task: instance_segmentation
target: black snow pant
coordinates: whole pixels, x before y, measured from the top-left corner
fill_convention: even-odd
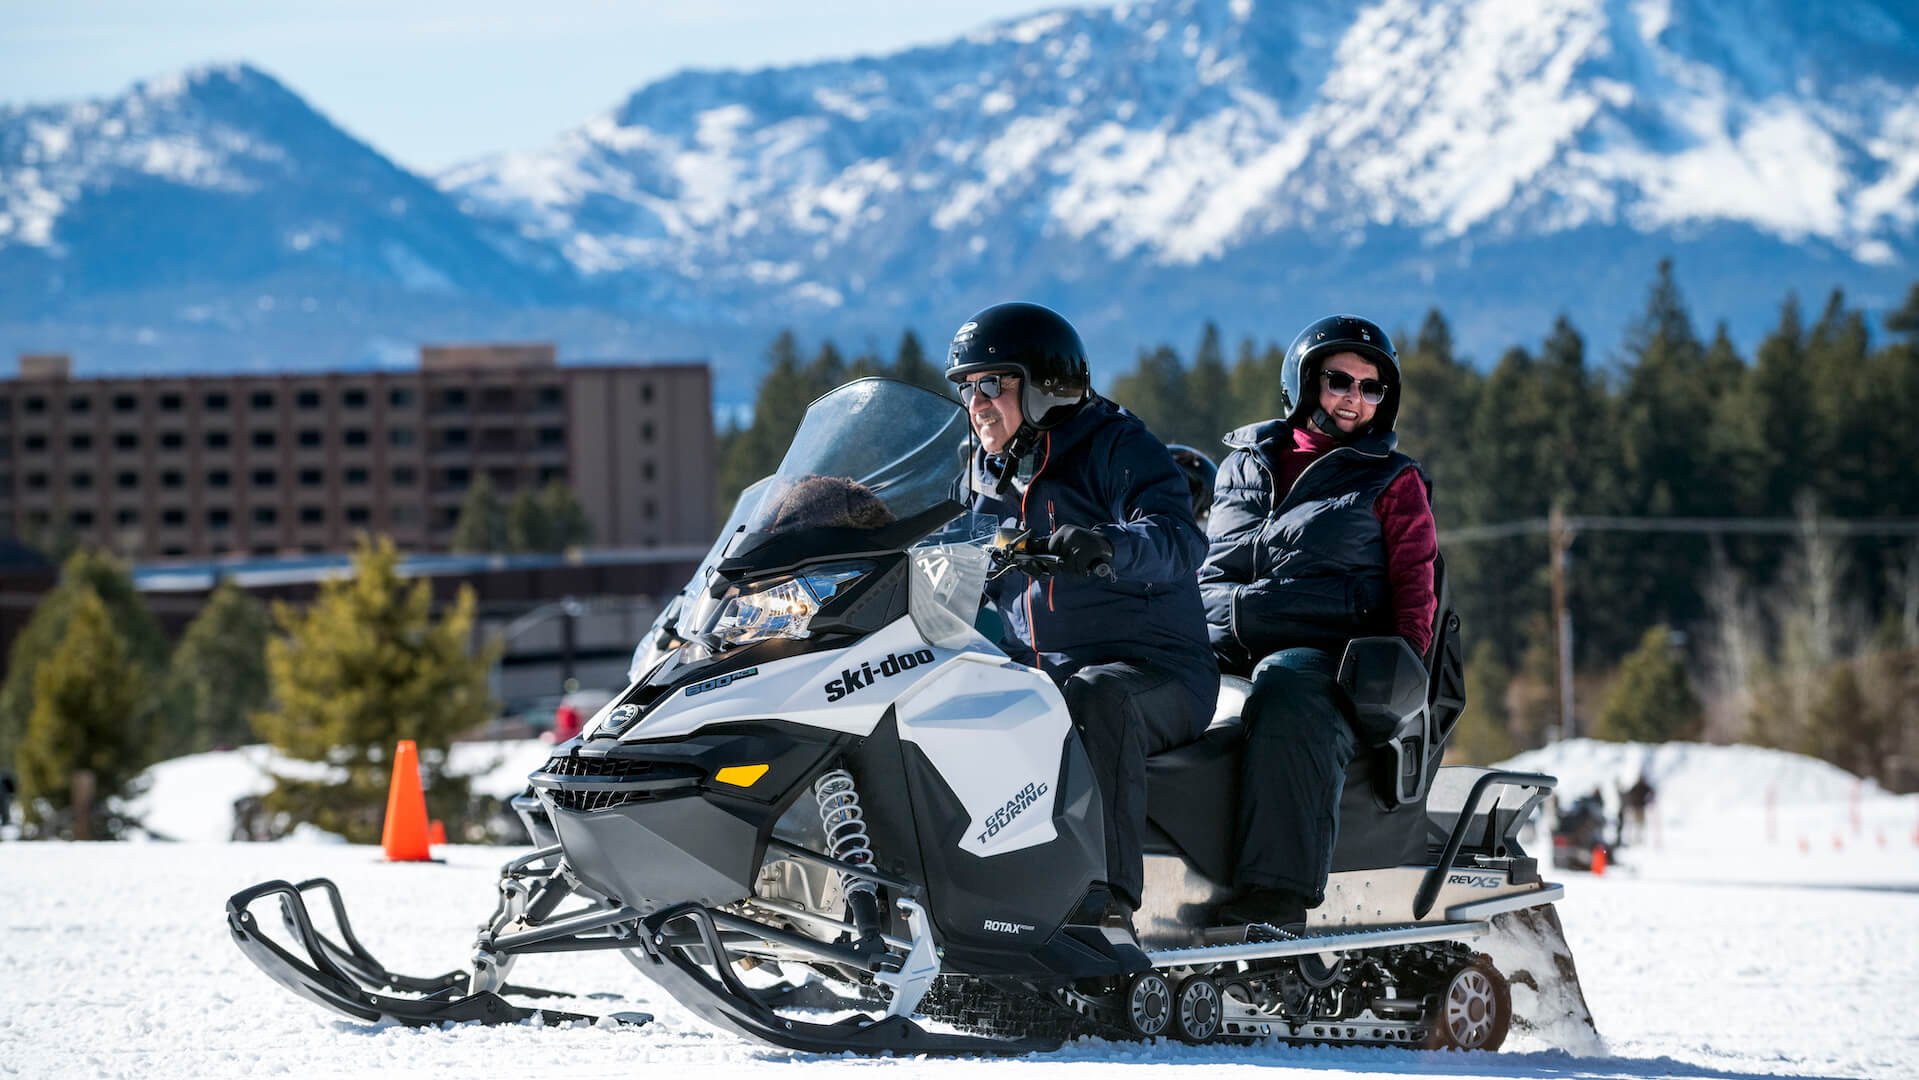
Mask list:
[[[1242,718],[1246,728],[1239,810],[1240,859],[1234,876],[1237,887],[1285,888],[1317,907],[1323,900],[1337,834],[1338,813],[1346,772],[1357,747],[1348,697],[1337,681],[1337,659],[1324,651],[1294,647],[1269,655],[1255,670]]]
[[[1107,883],[1119,899],[1138,909],[1143,889],[1143,841],[1147,814],[1145,761],[1149,755],[1199,738],[1211,720],[1209,705],[1199,700],[1171,667],[1133,661],[1117,661],[1082,668],[1065,679],[1061,687],[1071,718],[1080,734],[1101,792],[1106,838]]]

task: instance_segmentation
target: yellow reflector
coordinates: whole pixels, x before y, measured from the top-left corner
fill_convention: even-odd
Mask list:
[[[750,787],[769,770],[769,764],[756,764],[724,767],[715,774],[715,780],[722,783],[743,787]]]

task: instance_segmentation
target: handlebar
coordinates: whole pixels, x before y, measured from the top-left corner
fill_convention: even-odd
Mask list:
[[[1063,559],[1046,551],[1044,537],[1034,537],[1030,531],[1014,534],[1007,530],[1002,530],[986,548],[993,570],[989,575],[989,580],[996,579],[1003,573],[1014,570],[1021,571],[1038,580],[1044,580],[1060,573],[1063,567]],[[1110,583],[1117,580],[1111,561],[1102,561],[1092,566],[1091,575]]]

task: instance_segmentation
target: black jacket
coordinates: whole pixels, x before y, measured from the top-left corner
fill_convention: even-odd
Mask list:
[[[1395,435],[1368,435],[1328,451],[1302,471],[1289,492],[1277,492],[1278,459],[1293,446],[1289,423],[1273,420],[1236,429],[1222,440],[1232,449],[1219,470],[1209,525],[1209,550],[1199,576],[1210,637],[1222,670],[1244,674],[1261,658],[1282,648],[1308,646],[1338,653],[1352,637],[1394,633],[1383,532],[1373,506],[1380,495],[1402,470],[1419,467],[1412,458],[1395,450]]]
[[[1024,493],[1013,487],[1000,494],[989,494],[1006,462],[978,451],[973,461],[974,509],[997,517],[1003,526],[1029,530],[1040,538],[1067,524],[1094,527],[1114,545],[1114,581],[1061,574],[1043,582],[1009,572],[992,585],[991,593],[1005,623],[1004,645],[1013,658],[1043,667],[1058,680],[1085,666],[1119,659],[1174,666],[1209,715],[1218,690],[1217,669],[1208,640],[1195,573],[1206,543],[1195,521],[1186,481],[1166,448],[1134,415],[1097,395],[1061,425],[1042,435],[1035,451],[1037,467]]]

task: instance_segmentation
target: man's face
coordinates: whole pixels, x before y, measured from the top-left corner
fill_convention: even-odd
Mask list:
[[[1361,383],[1378,381],[1379,373],[1377,366],[1352,352],[1342,352],[1324,360],[1319,378],[1320,406],[1343,434],[1348,434],[1365,429],[1372,421],[1377,409],[1377,403],[1368,403],[1363,396]],[[1347,378],[1330,380],[1347,386],[1344,392],[1336,393],[1328,386],[1327,373],[1342,373]]]
[[[992,455],[1003,452],[1021,426],[1022,418],[1019,404],[1021,380],[1015,372],[970,373],[960,384],[962,399],[968,398],[966,406],[973,429],[983,448]],[[987,396],[995,380],[998,387],[998,397]],[[980,380],[986,380],[987,391],[979,388]]]

